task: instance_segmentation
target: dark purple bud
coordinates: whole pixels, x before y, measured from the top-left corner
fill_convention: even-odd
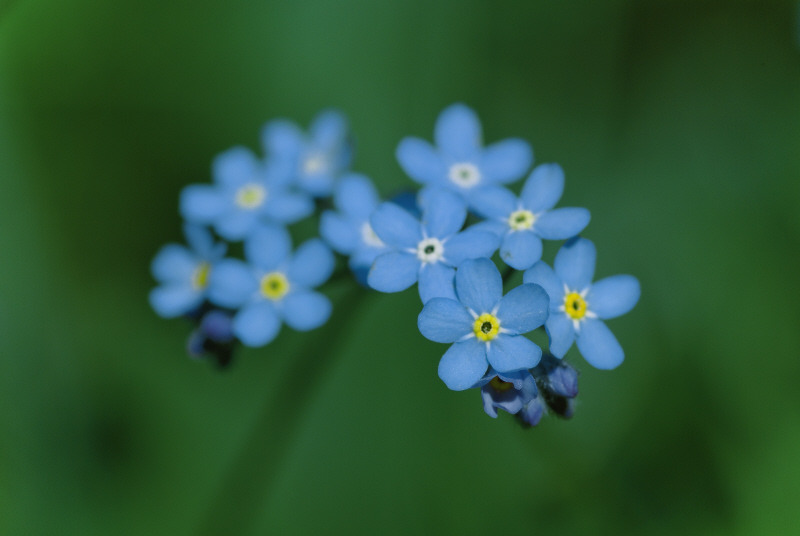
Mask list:
[[[545,389],[555,395],[568,398],[573,398],[578,395],[578,372],[568,364],[562,361],[554,368],[548,372],[545,384]]]
[[[232,329],[232,318],[229,314],[219,310],[210,310],[203,318],[201,322],[200,328],[206,337],[217,343],[227,343],[233,340],[234,335]]]

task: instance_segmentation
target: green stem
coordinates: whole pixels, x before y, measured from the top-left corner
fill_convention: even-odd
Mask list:
[[[333,357],[342,341],[342,335],[348,332],[343,325],[353,323],[353,317],[365,302],[369,291],[355,286],[338,301],[339,306],[335,311],[335,317],[319,330],[315,335],[296,355],[286,374],[287,378],[302,378],[301,382],[293,381],[283,382],[274,395],[267,400],[243,449],[232,463],[229,472],[224,478],[212,503],[206,510],[207,514],[198,531],[201,536],[234,535],[246,534],[250,530],[278,471],[285,453],[291,445],[297,426],[313,399],[313,395],[333,363]],[[285,404],[290,398],[293,403]]]

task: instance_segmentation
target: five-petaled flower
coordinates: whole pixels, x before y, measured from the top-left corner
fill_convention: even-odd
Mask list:
[[[492,419],[497,417],[497,407],[511,414],[515,414],[538,395],[538,391],[535,380],[528,370],[523,370],[506,373],[498,373],[490,367],[486,374],[474,387],[480,387],[484,410]]]
[[[455,298],[453,281],[456,267],[466,259],[491,256],[499,247],[499,238],[492,232],[468,230],[459,233],[466,219],[467,209],[462,199],[452,192],[439,189],[428,192],[423,201],[423,214],[421,222],[396,204],[389,202],[382,203],[370,217],[372,228],[381,241],[395,249],[377,257],[368,275],[368,282],[371,287],[382,292],[398,292],[408,288],[418,281],[420,298],[424,304],[434,297]]]
[[[456,287],[458,299],[432,298],[424,307],[418,318],[418,327],[423,336],[435,342],[454,343],[445,353],[439,363],[439,376],[451,390],[464,390],[473,386],[486,374],[489,364],[497,372],[503,374],[532,368],[539,362],[542,352],[538,346],[522,335],[535,329],[544,323],[548,315],[549,298],[543,288],[534,284],[523,284],[511,290],[503,297],[502,278],[494,263],[486,258],[463,261],[456,274]]]
[[[634,276],[620,275],[605,278],[592,284],[595,269],[596,251],[594,244],[587,239],[575,237],[563,245],[556,256],[553,269],[540,260],[524,273],[523,282],[540,284],[550,296],[550,315],[545,325],[549,339],[551,353],[559,358],[563,357],[575,341],[582,355],[590,364],[599,369],[614,369],[625,359],[623,350],[615,337],[602,320],[611,319],[629,312],[636,304],[640,296],[640,284]]]
[[[205,300],[210,276],[216,265],[225,254],[226,247],[225,243],[215,243],[209,230],[196,225],[184,224],[184,232],[190,249],[178,244],[168,244],[161,249],[152,262],[151,269],[154,278],[161,284],[149,293],[150,304],[158,315],[167,318],[177,317],[191,312],[198,308]]]
[[[368,270],[377,256],[390,250],[374,232],[368,218],[379,204],[380,199],[372,182],[365,176],[358,174],[347,174],[336,185],[334,196],[334,203],[338,211],[327,210],[322,214],[320,222],[320,235],[334,250],[349,257],[349,265],[352,270],[364,269]]]
[[[262,162],[247,148],[235,147],[217,156],[213,164],[214,185],[189,185],[181,193],[181,213],[188,222],[213,225],[219,235],[229,240],[242,240],[264,222],[275,222],[283,224],[294,223],[310,215],[315,208],[310,196],[290,189],[291,175],[276,165]]]
[[[301,245],[291,255],[291,240],[287,231],[279,226],[265,226],[254,232],[244,243],[245,256],[249,263],[234,259],[225,259],[218,264],[211,277],[209,289],[209,299],[219,306],[238,310],[233,320],[233,333],[247,346],[257,347],[270,343],[277,335],[283,321],[295,330],[305,331],[317,328],[326,322],[330,316],[332,307],[328,298],[312,289],[324,283],[331,275],[335,262],[332,251],[319,239],[311,239]]]
[[[262,142],[269,157],[280,167],[292,175],[302,189],[315,197],[328,197],[333,191],[336,179],[349,168],[353,154],[347,119],[340,111],[328,110],[320,113],[313,121],[307,134],[293,122],[286,120],[273,120],[266,124],[262,131]]]
[[[482,142],[482,131],[480,121],[473,110],[462,104],[454,104],[442,111],[437,120],[434,135],[436,147],[419,138],[409,137],[402,140],[397,149],[397,158],[402,168],[411,178],[427,187],[444,187],[460,193],[472,207],[474,202],[488,190],[499,184],[510,183],[522,177],[532,164],[533,154],[529,144],[523,140],[516,138],[506,139],[484,148]]]
[[[589,224],[590,212],[584,208],[561,208],[552,210],[561,197],[564,189],[564,172],[558,164],[543,164],[534,169],[525,183],[519,199],[506,188],[496,188],[488,189],[480,196],[472,200],[472,206],[476,213],[487,219],[476,225],[476,229],[489,230],[501,236],[503,240],[500,250],[500,256],[508,265],[518,270],[526,270],[542,257],[542,238],[550,240],[564,240],[577,235]]]

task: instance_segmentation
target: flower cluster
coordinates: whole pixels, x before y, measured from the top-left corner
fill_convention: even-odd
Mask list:
[[[604,321],[630,312],[640,297],[639,283],[633,276],[619,275],[593,282],[596,256],[595,244],[580,236],[591,220],[586,208],[556,207],[564,191],[564,172],[558,164],[533,165],[533,151],[526,141],[514,138],[483,146],[481,125],[474,111],[459,103],[442,111],[435,125],[434,144],[412,137],[400,141],[396,156],[404,172],[421,186],[416,195],[383,200],[368,177],[351,171],[353,152],[346,120],[339,112],[324,112],[313,122],[308,135],[287,120],[272,121],[263,128],[263,159],[241,146],[220,154],[213,163],[213,185],[190,185],[182,192],[180,207],[189,246],[166,245],[153,261],[153,275],[161,285],[150,294],[152,307],[163,317],[188,316],[198,324],[189,341],[190,355],[215,354],[221,364],[229,362],[235,344],[259,347],[273,341],[284,323],[298,331],[314,330],[330,318],[333,304],[317,289],[333,275],[339,253],[360,285],[385,293],[401,292],[416,284],[422,305],[417,328],[430,341],[451,344],[439,361],[438,375],[451,390],[478,389],[487,415],[497,418],[499,407],[527,425],[535,427],[546,412],[571,418],[578,389],[578,372],[563,359],[574,342],[587,363],[599,369],[612,369],[623,363],[624,351]],[[317,214],[320,238],[310,238],[294,250],[287,226]],[[564,241],[551,266],[541,260],[544,240]],[[243,241],[244,260],[225,257],[227,242]],[[543,327],[549,347],[546,353],[528,335]],[[517,195],[506,186],[527,176]],[[507,289],[516,272],[521,272],[522,283]]]

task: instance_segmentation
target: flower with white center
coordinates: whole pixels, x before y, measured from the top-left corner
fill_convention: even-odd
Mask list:
[[[455,268],[467,259],[491,256],[499,245],[499,237],[489,232],[467,230],[459,233],[467,217],[466,205],[458,195],[445,190],[431,190],[423,201],[422,222],[394,203],[383,203],[371,214],[370,221],[375,234],[391,249],[376,258],[368,275],[368,282],[371,287],[382,292],[400,292],[419,282],[419,294],[424,304],[433,297],[455,298],[454,283]]]
[[[637,279],[629,275],[617,275],[592,283],[595,268],[596,252],[594,244],[589,240],[577,237],[566,242],[556,255],[553,269],[540,260],[524,273],[523,282],[540,284],[547,292],[550,298],[550,315],[545,325],[550,342],[550,352],[558,358],[562,358],[575,341],[584,358],[593,366],[600,369],[613,369],[624,361],[624,353],[616,338],[603,321],[625,314],[635,306],[640,296],[640,286]]]
[[[210,232],[200,226],[184,224],[184,232],[190,247],[174,244],[165,245],[155,257],[151,267],[154,278],[159,282],[160,286],[152,290],[149,296],[150,305],[162,317],[169,318],[191,313],[199,307],[205,299],[210,276],[225,253],[227,247],[222,243],[215,243]]]

